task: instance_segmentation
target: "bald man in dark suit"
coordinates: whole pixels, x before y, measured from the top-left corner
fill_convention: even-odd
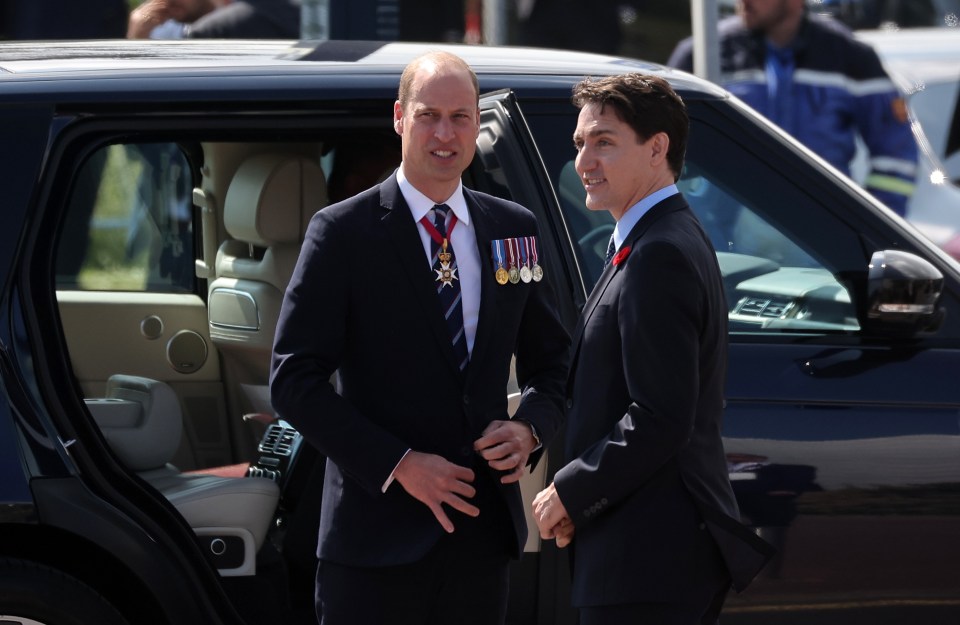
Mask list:
[[[365,623],[497,625],[505,620],[509,560],[520,556],[527,532],[518,481],[560,425],[570,340],[557,315],[547,265],[501,262],[500,250],[536,249],[538,230],[534,215],[519,205],[464,188],[459,177],[473,159],[480,124],[477,77],[461,59],[448,53],[431,53],[412,62],[403,73],[393,123],[402,143],[401,168],[379,185],[320,211],[312,220],[282,307],[274,349],[271,396],[278,414],[293,423],[327,458],[318,547],[317,608],[324,625]],[[507,387],[513,355],[522,398],[512,419],[507,412]],[[327,381],[337,371],[337,390]]]

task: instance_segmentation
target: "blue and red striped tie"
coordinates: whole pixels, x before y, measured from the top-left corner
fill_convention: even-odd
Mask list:
[[[443,247],[442,243],[445,239],[447,243],[446,252],[452,255],[446,271],[454,270],[458,267],[449,237],[447,229],[447,220],[450,209],[447,205],[440,204],[434,206],[434,220],[433,224],[440,236],[440,241],[435,237],[431,236],[431,251],[433,263],[433,268],[436,273],[437,294],[450,336],[460,371],[465,369],[468,363],[469,357],[464,327],[462,304],[462,296],[459,278],[453,273],[453,279],[445,281],[440,278],[444,271],[439,255]],[[450,226],[456,226],[454,221]]]

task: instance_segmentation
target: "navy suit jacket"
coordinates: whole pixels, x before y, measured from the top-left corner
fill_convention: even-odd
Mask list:
[[[585,306],[574,337],[574,358],[568,386],[572,406],[567,420],[566,465],[554,476],[556,489],[574,523],[573,602],[579,606],[682,600],[705,566],[702,547],[706,529],[719,548],[736,587],[743,588],[765,562],[768,546],[739,523],[737,504],[730,484],[720,432],[727,359],[727,307],[715,252],[682,194],[662,200],[640,219],[622,243],[619,262],[606,267]]]
[[[419,560],[444,533],[429,509],[394,482],[383,494],[381,487],[408,449],[435,454],[479,472],[475,485],[508,513],[497,515],[481,508],[481,519],[511,519],[498,530],[511,537],[513,555],[519,556],[526,538],[526,522],[518,484],[504,486],[471,447],[491,420],[507,420],[507,391],[511,359],[516,354],[516,374],[523,398],[514,417],[531,423],[546,445],[561,423],[570,339],[558,316],[546,266],[544,281],[502,285],[495,283],[490,241],[497,239],[539,235],[534,215],[519,205],[463,188],[481,255],[481,302],[473,354],[465,372],[459,371],[437,298],[434,272],[425,257],[419,233],[394,175],[376,187],[318,212],[309,225],[298,263],[283,300],[274,350],[270,390],[277,414],[292,423],[328,460],[322,503],[318,557],[353,566],[395,565]],[[338,371],[337,390],[328,380]]]

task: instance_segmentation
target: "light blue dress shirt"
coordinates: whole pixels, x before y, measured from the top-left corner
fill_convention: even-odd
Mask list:
[[[654,206],[665,199],[680,192],[676,185],[669,185],[645,197],[628,209],[621,217],[617,223],[612,236],[614,241],[615,249],[619,250],[623,242],[633,228],[642,217]]]

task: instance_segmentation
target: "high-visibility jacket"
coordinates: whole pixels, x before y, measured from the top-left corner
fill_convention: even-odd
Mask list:
[[[868,45],[855,39],[845,26],[833,19],[807,13],[793,44],[783,57],[767,43],[762,33],[748,31],[737,16],[723,20],[718,26],[721,62],[721,84],[847,175],[856,150],[856,138],[859,133],[869,152],[871,170],[863,185],[879,199],[901,215],[905,214],[907,202],[913,190],[917,166],[917,148],[901,93],[886,73],[875,51]],[[687,39],[676,46],[668,65],[692,71],[692,39]]]

